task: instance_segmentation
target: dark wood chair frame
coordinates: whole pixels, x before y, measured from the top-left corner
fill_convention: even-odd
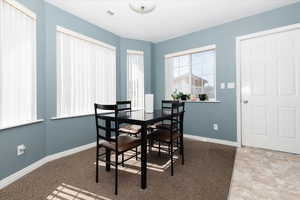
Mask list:
[[[124,162],[133,158],[135,155],[127,157],[129,158],[124,159],[124,153],[127,151],[131,150],[131,149],[119,152],[119,146],[118,148],[119,124],[117,118],[118,112],[117,105],[106,105],[94,104],[95,114],[96,127],[97,135],[96,158],[96,181],[98,184],[99,180],[99,161],[102,161],[106,163],[106,171],[110,171],[110,165],[115,166],[115,193],[117,196],[118,192],[118,165],[124,165]],[[97,110],[102,110],[115,112],[115,117],[114,121],[113,121],[115,125],[114,128],[111,128],[111,121],[108,121],[102,118],[102,114],[97,112],[99,111]],[[110,155],[112,150],[105,147],[100,144],[100,139],[108,142],[112,142],[115,143],[115,162],[111,162]],[[101,154],[100,153],[100,148],[104,147],[107,151]],[[101,119],[105,121],[105,126],[101,125],[100,124]],[[122,155],[122,160],[120,163],[118,160],[119,155]],[[105,136],[101,135],[100,130],[104,131],[105,132]],[[111,132],[115,132],[115,137],[111,137]],[[106,158],[104,159],[101,157],[105,156]],[[106,114],[108,113],[104,113],[104,115]]]
[[[116,101],[117,105],[118,112],[131,112],[132,110],[132,104],[130,100],[126,101],[118,101],[117,102]],[[138,160],[138,156],[140,153],[138,152],[138,148],[134,149],[136,150],[132,150],[135,152],[135,156],[136,160]],[[129,135],[134,135],[135,137],[139,137],[137,136],[139,135],[135,134],[125,133]],[[122,154],[122,160],[124,160],[124,154]],[[121,107],[119,106],[123,106],[126,105],[126,107],[119,108]],[[124,167],[124,162],[123,165]]]
[[[171,116],[172,116],[170,120],[171,121],[169,129],[164,128],[161,130],[166,130],[170,132],[170,142],[167,142],[159,139],[159,129],[155,132],[157,132],[156,137],[153,138],[153,140],[159,142],[159,155],[160,153],[160,148],[161,148],[160,144],[163,143],[167,144],[169,148],[168,153],[170,157],[171,161],[171,175],[172,177],[174,173],[173,158],[174,152],[175,154],[174,147],[173,134],[178,132],[179,136],[180,144],[178,149],[181,156],[181,162],[183,166],[184,164],[184,151],[183,130],[183,124],[185,108],[185,103],[183,102],[171,102]],[[177,147],[178,145],[178,139],[177,142]]]
[[[164,112],[171,112],[172,110],[172,104],[175,103],[179,103],[179,101],[175,100],[162,100],[161,103],[161,110]],[[156,125],[159,127],[157,128],[166,129],[170,129],[170,123],[165,123],[168,121],[170,122],[172,120],[170,120],[166,120],[162,121],[160,125],[162,126]],[[161,143],[162,142],[158,141],[158,149],[159,157],[161,154]],[[153,145],[153,141],[150,141],[150,152]],[[177,143],[177,147],[179,147],[179,142],[177,138],[176,145]],[[170,147],[169,145],[168,150],[170,153]]]

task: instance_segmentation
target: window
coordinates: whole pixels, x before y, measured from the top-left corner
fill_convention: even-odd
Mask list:
[[[93,103],[114,104],[116,100],[116,52],[114,47],[61,27],[57,27],[57,117],[65,117],[91,114],[94,112],[93,107]]]
[[[0,0],[0,128],[8,127],[30,122],[37,120],[36,97],[36,15],[22,5],[11,0]]]
[[[144,107],[144,53],[140,51],[135,51],[127,50],[127,98],[132,101],[132,108],[135,109],[143,109]]]
[[[171,54],[165,56],[165,99],[171,99],[171,94],[176,90],[196,97],[200,94],[207,94],[210,100],[215,100],[216,98],[216,58],[216,54],[215,45],[211,45],[197,49],[189,50],[182,52]]]

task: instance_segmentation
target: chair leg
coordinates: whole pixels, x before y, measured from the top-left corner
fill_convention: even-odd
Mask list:
[[[116,155],[114,156],[116,156],[115,161],[116,165],[115,163],[115,195],[119,194],[118,193],[118,154],[116,151]]]
[[[135,153],[136,162],[138,159],[138,147],[136,147],[135,151],[136,149],[136,155]],[[138,137],[136,133],[135,137],[137,138]]]
[[[153,141],[152,137],[149,141],[149,152],[152,152]]]
[[[173,142],[171,142],[170,147],[171,145],[170,151],[171,149],[170,153],[171,159],[171,176],[173,176],[174,172],[173,159]]]
[[[158,153],[159,157],[161,156],[161,145],[160,141],[157,142],[159,142],[158,146],[159,144],[158,151],[159,149]]]
[[[99,149],[97,144],[96,162],[96,183],[100,182],[99,181]]]
[[[181,161],[182,165],[184,165],[184,148],[183,135],[180,140],[180,145],[181,159],[182,163]]]
[[[136,146],[135,152],[136,150],[136,152],[135,156],[137,162],[138,159],[138,148]]]
[[[126,166],[124,164],[124,153],[122,153],[122,167]]]

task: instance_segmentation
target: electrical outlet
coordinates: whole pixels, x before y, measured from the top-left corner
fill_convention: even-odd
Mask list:
[[[213,125],[213,129],[216,131],[218,131],[218,124],[214,123]]]
[[[26,146],[23,144],[19,145],[17,147],[17,155],[20,156],[24,154],[26,149]]]

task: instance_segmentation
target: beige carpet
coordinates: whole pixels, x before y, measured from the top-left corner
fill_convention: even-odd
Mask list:
[[[119,175],[119,196],[114,196],[114,170],[107,173],[102,165],[100,169],[100,180],[99,184],[95,184],[95,148],[88,150],[49,163],[31,173],[0,191],[0,200],[109,200],[113,199],[128,200],[213,200],[226,200],[228,195],[234,162],[235,152],[235,148],[226,146],[189,140],[185,139],[185,164],[183,167],[177,159],[174,170],[175,174],[171,178],[170,173],[169,162],[166,155],[159,158],[156,151],[149,154],[148,187],[145,191],[140,189],[139,163],[135,161],[129,161],[125,168],[121,168]]]

